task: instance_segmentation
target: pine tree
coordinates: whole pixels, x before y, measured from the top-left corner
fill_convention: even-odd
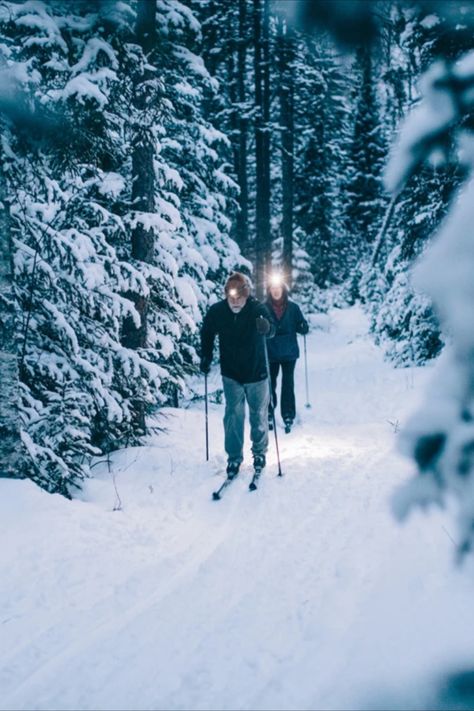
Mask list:
[[[298,44],[296,76],[296,131],[295,221],[301,235],[300,239],[310,257],[312,273],[318,286],[324,288],[345,279],[351,260],[347,244],[343,234],[342,215],[345,197],[341,189],[347,161],[348,123],[349,107],[346,99],[348,88],[343,66],[328,38],[323,36],[316,38],[301,38]]]
[[[363,290],[371,317],[371,327],[377,342],[382,342],[389,357],[398,365],[405,366],[423,363],[437,356],[443,344],[439,325],[428,299],[414,290],[408,275],[410,268],[426,247],[430,237],[444,216],[451,196],[460,178],[459,170],[447,165],[437,167],[426,165],[418,169],[409,180],[402,194],[396,199],[395,208],[377,254],[370,265]],[[436,44],[436,22],[426,12],[394,7],[392,11],[392,39],[396,50],[387,78],[387,96],[386,115],[395,110],[396,118],[408,110],[418,99],[415,89],[415,79],[433,58]]]
[[[382,180],[382,171],[386,154],[382,129],[381,110],[376,90],[377,82],[371,48],[362,47],[357,50],[355,69],[356,75],[360,77],[358,82],[352,143],[350,147],[348,176],[345,188],[345,232],[349,241],[357,244],[361,257],[369,253],[369,246],[374,242],[381,219],[384,203]]]
[[[2,395],[0,405],[0,477],[20,478],[26,474],[25,460],[20,433],[19,404],[19,380],[16,306],[13,285],[13,254],[10,217],[7,207],[7,185],[3,166],[4,158],[0,151],[0,211],[0,222],[2,238],[0,248],[0,391]]]
[[[196,362],[195,343],[197,325],[211,293],[219,287],[226,272],[240,262],[238,247],[229,238],[235,191],[225,159],[226,138],[203,117],[204,90],[213,82],[195,51],[200,39],[199,25],[187,6],[164,0],[158,4],[158,47],[156,59],[134,40],[135,2],[116,4],[60,3],[10,4],[1,28],[11,47],[11,59],[26,67],[24,91],[30,82],[44,110],[74,128],[63,140],[59,131],[54,148],[44,146],[31,132],[15,132],[10,138],[5,134],[7,180],[15,247],[15,273],[23,322],[20,356],[24,437],[34,469],[32,477],[47,489],[69,495],[87,473],[90,456],[139,442],[144,428],[136,428],[137,419],[174,399]],[[153,179],[142,196],[133,182],[138,119],[147,127],[147,166],[153,164]],[[145,322],[129,296],[146,303],[146,340],[124,344],[124,325],[132,321],[138,332]],[[151,108],[135,100],[138,85],[135,77],[148,60],[142,88],[160,99]],[[135,259],[131,255],[130,234],[135,234]]]

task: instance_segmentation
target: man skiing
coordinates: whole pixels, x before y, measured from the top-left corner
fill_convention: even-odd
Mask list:
[[[243,459],[245,412],[245,400],[248,404],[254,470],[259,473],[265,466],[265,457],[268,446],[268,426],[267,415],[270,396],[266,362],[265,337],[272,337],[274,330],[271,325],[267,308],[250,295],[250,283],[247,277],[239,272],[232,272],[225,285],[225,298],[210,307],[204,319],[201,334],[201,356],[200,369],[205,375],[209,372],[212,359],[215,336],[219,336],[219,354],[225,401],[224,429],[225,435],[225,450],[228,458],[227,475],[230,480],[237,475]]]
[[[282,374],[280,407],[281,415],[284,422],[286,434],[290,432],[296,413],[296,408],[294,386],[294,374],[296,362],[299,356],[299,349],[296,334],[307,335],[309,327],[298,305],[288,297],[288,288],[281,278],[275,276],[268,289],[267,305],[275,330],[275,337],[268,343],[268,352],[272,392],[272,401],[269,408],[269,425],[272,426],[273,418],[273,409],[277,403],[276,387],[278,374],[281,367]]]

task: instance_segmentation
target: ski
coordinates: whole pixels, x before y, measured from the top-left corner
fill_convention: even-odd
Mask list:
[[[220,487],[217,491],[213,492],[212,497],[214,501],[220,500],[222,495],[225,490],[229,485],[229,484],[237,478],[237,475],[235,475],[231,477],[228,476]]]
[[[263,469],[255,469],[255,471],[252,479],[250,484],[249,485],[249,490],[251,491],[255,491],[258,487],[258,483],[262,470]]]

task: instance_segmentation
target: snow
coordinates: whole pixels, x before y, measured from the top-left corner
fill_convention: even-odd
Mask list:
[[[200,25],[190,8],[177,0],[175,0],[171,3],[167,0],[159,0],[157,7],[160,18],[162,14],[166,17],[167,22],[176,27],[181,28],[189,27],[189,29],[198,35],[200,34]]]
[[[178,92],[185,96],[193,98],[200,98],[200,91],[192,86],[192,85],[185,81],[182,81],[175,84],[174,89]]]
[[[415,285],[432,297],[443,320],[454,338],[458,348],[463,352],[470,352],[474,342],[474,315],[472,308],[474,301],[474,281],[472,277],[472,265],[474,261],[474,244],[472,239],[474,180],[471,179],[463,188],[458,197],[454,202],[450,213],[441,226],[430,247],[422,256],[415,270]]]
[[[419,161],[428,139],[433,139],[438,136],[453,122],[457,115],[457,108],[455,99],[449,89],[449,75],[445,63],[438,61],[433,64],[420,80],[420,87],[424,100],[408,116],[403,123],[398,141],[391,153],[391,157],[385,172],[385,180],[387,187],[390,191],[397,191]]]
[[[196,296],[193,287],[193,281],[186,275],[176,278],[176,290],[183,306],[191,308],[198,320],[199,317],[199,310]]]
[[[175,51],[176,56],[186,62],[190,70],[195,74],[206,80],[211,81],[211,78],[202,58],[191,51],[186,47],[182,46],[176,46]]]
[[[68,48],[66,43],[61,36],[58,26],[55,21],[48,13],[44,3],[38,2],[24,2],[16,8],[10,6],[10,10],[15,16],[15,23],[21,27],[27,27],[42,32],[47,36],[44,38],[32,38],[32,40],[38,44],[57,45],[67,55]],[[25,11],[25,14],[20,14]]]
[[[425,28],[426,29],[431,29],[435,27],[436,25],[440,24],[440,19],[437,15],[431,14],[430,14],[420,21],[420,26]]]
[[[103,195],[108,195],[116,199],[124,189],[126,185],[125,180],[121,175],[115,172],[109,172],[103,174],[103,178],[99,187],[99,192]]]
[[[71,68],[72,73],[76,75],[87,70],[93,70],[96,64],[99,53],[102,53],[107,56],[113,69],[118,69],[118,61],[115,53],[110,44],[98,38],[92,38],[88,40],[83,52],[81,59],[74,65]]]
[[[396,452],[397,433],[420,401],[432,369],[393,369],[367,335],[368,323],[356,307],[334,312],[307,336],[311,409],[305,408],[304,361],[300,360],[296,374],[298,421],[290,436],[278,429],[284,479],[277,478],[273,441],[259,492],[247,492],[251,473],[248,450],[242,472],[219,503],[211,502],[211,493],[223,480],[222,404],[210,404],[210,462],[204,462],[204,404],[165,410],[158,423],[168,431],[151,437],[145,446],[116,452],[93,467],[95,478],[87,482],[79,500],[70,501],[44,493],[30,482],[0,480],[0,518],[7,537],[0,554],[0,709],[306,709],[420,708],[439,676],[469,664],[473,658],[474,572],[469,561],[462,569],[452,566],[455,547],[446,512],[417,513],[400,527],[390,513],[392,493],[410,477],[411,463]],[[222,387],[216,367],[209,376],[210,392]],[[204,389],[201,377],[193,384]]]
[[[72,96],[76,96],[79,102],[83,103],[86,100],[95,100],[99,106],[104,107],[108,100],[108,98],[98,86],[100,83],[104,88],[108,80],[112,81],[116,79],[115,73],[104,67],[97,71],[92,73],[85,72],[69,80],[62,91],[51,92],[51,95],[60,97],[65,100]]]
[[[180,224],[174,224],[164,218],[170,216],[169,212],[164,217],[157,213],[141,211],[141,212],[134,212],[130,222],[131,229],[135,229],[139,223],[141,224],[145,230],[150,230],[163,231],[162,238],[163,244],[172,249],[174,244],[173,240],[167,237],[168,232],[179,228]],[[170,210],[174,210],[179,217],[179,214],[173,207],[172,205],[168,203]]]

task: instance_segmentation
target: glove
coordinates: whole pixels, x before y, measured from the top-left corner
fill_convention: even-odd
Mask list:
[[[307,322],[303,322],[300,324],[299,331],[301,335],[306,335],[309,331],[309,326]]]
[[[266,335],[269,333],[270,329],[270,322],[265,317],[261,316],[259,316],[256,320],[256,324],[257,332],[261,335]]]
[[[200,370],[203,374],[207,375],[210,371],[211,362],[209,358],[202,356],[200,362]]]

